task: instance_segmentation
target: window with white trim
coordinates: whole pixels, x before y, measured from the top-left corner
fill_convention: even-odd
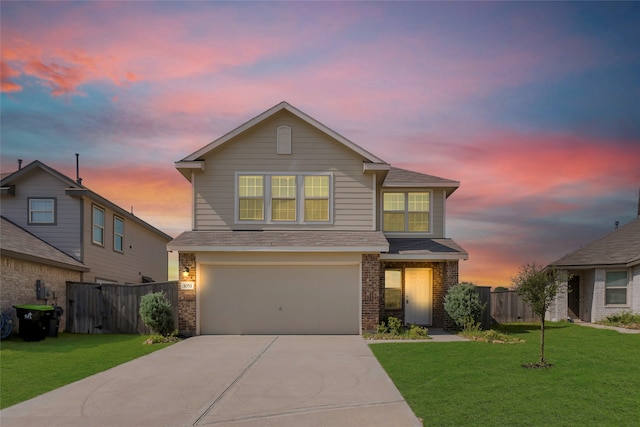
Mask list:
[[[331,207],[332,187],[330,174],[290,174],[286,175],[273,173],[274,174],[249,174],[237,175],[237,217],[238,222],[273,223],[327,223],[331,221]]]
[[[297,191],[296,188],[296,176],[271,176],[271,221],[279,221],[296,222],[297,205],[296,200]]]
[[[113,240],[114,250],[120,252],[124,252],[124,221],[121,217],[114,216],[114,236]]]
[[[385,309],[402,309],[402,271],[399,269],[385,269]]]
[[[383,192],[383,230],[386,232],[430,232],[430,192]]]
[[[104,246],[104,240],[105,218],[105,213],[104,209],[94,205],[92,209],[92,242],[99,245]]]
[[[329,221],[329,177],[325,175],[318,176],[304,176],[304,208],[305,222],[325,222]]]
[[[627,292],[628,280],[627,271],[623,270],[619,271],[607,271],[605,281],[605,305],[623,305],[627,304]]]
[[[238,215],[240,221],[264,221],[264,177],[256,175],[241,175],[238,179],[238,200],[239,204]]]
[[[28,198],[29,210],[29,216],[28,220],[29,224],[55,224],[55,198]]]

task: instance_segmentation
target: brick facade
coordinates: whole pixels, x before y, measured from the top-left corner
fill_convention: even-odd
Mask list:
[[[390,268],[403,270],[407,268],[431,268],[433,272],[433,294],[432,326],[448,329],[453,329],[455,325],[452,320],[444,311],[444,298],[449,287],[458,283],[458,261],[434,262],[398,262],[380,261],[380,254],[362,254],[362,309],[361,313],[362,331],[373,331],[386,315],[404,318],[403,310],[384,310],[384,291],[385,287],[384,276],[385,269]],[[187,335],[193,335],[196,331],[196,290],[180,290],[178,300],[179,319],[178,320],[180,332]],[[196,282],[196,253],[179,253],[179,272],[181,280]],[[186,267],[190,270],[185,278],[182,273]],[[404,296],[404,272],[402,290]]]
[[[81,272],[18,259],[10,257],[2,256],[0,272],[0,307],[3,312],[11,313],[13,318],[13,331],[18,332],[19,324],[13,305],[34,304],[44,304],[62,307],[65,313],[60,321],[59,331],[64,331],[66,327],[67,300],[66,293],[66,282],[79,282],[83,279]],[[36,299],[35,285],[37,280],[42,280],[52,293],[51,299],[45,300]]]
[[[404,310],[400,309],[388,310],[384,309],[384,273],[385,269],[398,269],[402,270],[402,293],[404,301],[405,290],[404,273],[405,268],[429,268],[433,270],[432,309],[432,326],[447,329],[453,329],[455,325],[451,318],[447,315],[444,309],[444,298],[449,288],[458,283],[458,261],[434,262],[385,261],[383,261],[380,271],[381,297],[381,311],[382,317],[393,316],[404,320]]]
[[[196,284],[193,290],[178,290],[178,328],[181,333],[187,335],[194,335],[196,332],[197,317],[196,319]],[[179,253],[179,276],[181,281],[190,281],[196,283],[196,253]],[[189,271],[188,276],[183,276],[183,272],[187,267]]]
[[[380,273],[381,267],[379,254],[363,254],[362,257],[362,322],[362,330],[375,330],[381,319],[382,297],[385,288],[380,286]]]

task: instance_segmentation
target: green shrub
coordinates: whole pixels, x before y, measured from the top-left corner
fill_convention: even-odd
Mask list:
[[[630,311],[624,311],[619,313],[615,314],[609,316],[603,320],[596,322],[600,324],[612,326],[624,327],[632,329],[640,329],[640,314],[635,314]]]
[[[139,312],[143,322],[152,329],[153,332],[166,337],[174,333],[175,325],[172,307],[162,292],[145,294],[141,299],[140,308]]]
[[[401,335],[403,332],[403,325],[401,320],[395,317],[389,317],[387,320],[387,325],[390,333],[397,335]]]
[[[477,323],[485,307],[481,302],[475,284],[468,282],[463,282],[449,288],[445,298],[444,308],[452,319],[459,327],[464,329],[477,327]]]
[[[409,338],[414,339],[428,336],[428,329],[414,324],[413,324],[409,326],[407,333],[409,337]]]

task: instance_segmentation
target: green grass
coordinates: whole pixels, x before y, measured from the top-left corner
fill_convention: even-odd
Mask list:
[[[44,393],[165,347],[171,344],[143,345],[147,336],[114,334],[74,334],[64,333],[55,338],[49,338],[36,342],[25,342],[16,337],[0,342],[0,408],[4,408],[34,397]]]
[[[545,358],[555,366],[547,369],[527,369],[520,366],[524,363],[537,362],[539,353],[539,324],[504,325],[500,330],[518,338],[526,339],[525,343],[513,345],[478,342],[428,343],[392,343],[374,344],[370,347],[418,417],[428,426],[636,426],[640,424],[640,335],[597,329],[567,323],[547,324],[545,336]]]

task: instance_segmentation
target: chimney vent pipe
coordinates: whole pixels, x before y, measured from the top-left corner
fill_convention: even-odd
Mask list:
[[[76,181],[78,185],[82,185],[82,180],[79,175],[79,153],[75,153],[76,159]]]

